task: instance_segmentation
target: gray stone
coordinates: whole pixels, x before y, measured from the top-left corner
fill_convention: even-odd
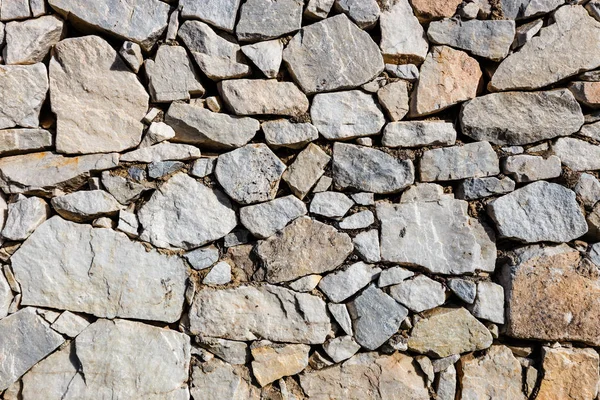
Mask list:
[[[253,118],[232,116],[220,113],[215,113],[207,109],[184,103],[174,103],[170,106],[164,120],[176,131],[172,141],[205,146],[209,148],[222,149],[231,149],[243,146],[251,140],[260,128],[260,123]]]
[[[302,0],[280,0],[276,1],[266,0],[248,0],[240,7],[240,15],[236,27],[236,34],[238,39],[242,41],[262,41],[276,38],[300,29],[304,4]]]
[[[542,17],[539,19],[535,20],[517,27],[514,41],[511,47],[513,48],[518,48],[523,46],[539,33],[540,30],[543,26],[544,21]]]
[[[544,87],[587,70],[591,70],[600,66],[600,54],[595,50],[600,42],[600,23],[590,16],[583,6],[577,5],[570,5],[558,9],[553,15],[554,23],[541,29],[539,36],[533,38],[518,51],[507,57],[496,69],[489,84],[490,88],[498,91],[523,89],[530,90]],[[585,37],[586,41],[581,41],[581,37]]]
[[[431,272],[439,274],[456,274],[471,273],[476,270],[493,271],[495,266],[496,251],[493,239],[477,219],[469,217],[467,211],[468,203],[461,200],[446,199],[435,202],[419,202],[392,204],[382,202],[377,204],[377,217],[381,223],[381,260],[421,266]],[[418,246],[414,243],[428,243],[427,246]],[[453,238],[440,242],[440,238]]]
[[[438,184],[430,183],[416,183],[405,190],[402,194],[400,199],[400,203],[421,202],[439,201],[445,199],[454,199],[454,196],[450,193],[444,193],[444,188]]]
[[[477,177],[484,177],[492,175],[496,175],[500,173],[498,157],[489,142],[478,142],[458,146],[428,150],[424,152],[419,164],[419,171],[421,180],[426,182],[456,180]]]
[[[554,155],[558,156],[563,164],[573,171],[583,171],[600,169],[600,146],[588,142],[580,139],[572,138],[559,138],[552,144],[551,151]]]
[[[215,176],[227,194],[237,202],[241,204],[251,204],[275,199],[281,177],[287,167],[265,144],[250,144],[219,156],[215,170]]]
[[[413,64],[403,64],[399,65],[393,64],[385,64],[385,70],[394,77],[400,78],[412,82],[418,80],[419,76],[419,71],[417,66]]]
[[[77,222],[89,221],[102,216],[115,216],[119,211],[122,208],[115,198],[108,193],[102,190],[93,190],[89,191],[80,191],[53,198],[51,203],[56,212],[65,219],[71,220]]]
[[[5,238],[11,240],[25,240],[33,233],[35,229],[45,221],[50,216],[50,208],[44,199],[36,197],[31,197],[8,204],[8,213],[4,228],[1,235]]]
[[[174,46],[162,45],[158,49],[155,55],[154,59],[148,59],[144,62],[146,75],[148,79],[148,87],[153,102],[166,103],[178,100],[186,100],[190,99],[191,95],[203,95],[205,91],[184,48],[180,46]]]
[[[182,7],[181,16],[186,19],[190,18],[199,19],[218,28],[232,33],[234,28],[238,10],[241,0],[206,0],[199,2],[192,0],[182,0],[180,4]]]
[[[470,310],[475,317],[493,322],[499,324],[504,324],[504,288],[500,285],[490,282],[481,281],[477,283],[477,295],[473,304],[470,308]]]
[[[180,160],[188,160],[200,158],[201,154],[199,149],[197,147],[190,145],[166,142],[162,142],[151,146],[137,149],[123,154],[120,160],[123,162],[133,162],[146,163],[167,161]]]
[[[600,123],[596,122],[592,123],[583,125],[578,133],[579,135],[593,139],[599,142],[600,138]],[[584,118],[586,117],[585,115]]]
[[[97,36],[87,36],[65,39],[56,45],[50,64],[50,97],[53,112],[57,114],[57,126],[56,143],[57,151],[65,153],[86,153],[120,151],[136,146],[140,143],[143,129],[142,119],[146,114],[148,106],[148,95],[136,75],[130,72],[116,52],[105,40]],[[74,103],[73,98],[79,99]]]
[[[324,173],[324,169],[329,162],[331,158],[319,147],[311,143],[301,152],[300,152],[294,161],[283,174],[283,179],[297,198],[303,199],[310,191]]]
[[[148,170],[148,176],[153,179],[158,179],[172,174],[186,167],[185,163],[178,161],[157,161],[149,164],[147,168]]]
[[[585,234],[588,229],[574,192],[560,185],[543,181],[537,181],[495,200],[488,205],[488,212],[496,224],[497,229],[501,237],[510,238],[529,243],[542,241],[557,242],[567,242]]]
[[[202,347],[208,350],[215,355],[230,364],[239,365],[247,363],[249,358],[248,345],[244,342],[234,341],[216,338],[210,338],[197,336],[196,339]]]
[[[322,278],[318,285],[322,292],[333,302],[339,303],[347,299],[369,284],[374,277],[381,272],[381,269],[362,262],[358,262],[351,265],[344,270],[334,272],[329,274]]]
[[[151,122],[142,141],[138,147],[141,148],[148,147],[161,142],[171,139],[175,136],[175,132],[172,127],[168,125],[163,122]]]
[[[202,178],[212,174],[216,165],[217,160],[216,156],[212,158],[202,158],[197,160],[193,163],[192,168],[189,172],[190,175],[195,177]]]
[[[414,166],[410,160],[400,160],[381,151],[364,147],[341,143],[337,142],[333,147],[333,176],[336,187],[342,191],[349,188],[381,194],[397,193],[414,182]]]
[[[66,311],[61,314],[51,326],[56,331],[71,338],[74,338],[80,334],[86,327],[90,325],[89,321],[82,317],[73,313]]]
[[[447,284],[450,290],[461,300],[469,304],[473,304],[475,300],[477,292],[477,287],[476,283],[468,280],[457,278],[452,279],[448,280]]]
[[[22,305],[35,305],[91,314],[109,318],[119,317],[173,322],[179,320],[182,311],[187,271],[184,263],[177,257],[164,256],[153,250],[148,252],[142,244],[130,241],[126,235],[109,229],[99,229],[63,220],[55,215],[36,230],[11,258],[15,277],[22,284]]]
[[[361,346],[355,342],[352,336],[343,336],[328,340],[324,345],[323,343],[323,349],[327,354],[335,363],[339,363],[351,357],[355,354],[360,350]]]
[[[322,176],[320,177],[315,185],[312,190],[313,193],[318,193],[326,191],[330,189],[332,185],[333,181],[333,179],[327,176]]]
[[[580,176],[574,190],[583,203],[587,207],[593,207],[600,199],[600,181],[593,175],[586,173],[580,174]]]
[[[363,229],[368,227],[374,223],[375,219],[373,213],[369,210],[364,210],[351,215],[345,218],[338,225],[340,229],[348,230]]]
[[[8,314],[9,309],[14,298],[11,286],[5,277],[5,276],[0,269],[0,319],[5,318]]]
[[[474,55],[489,59],[495,61],[501,61],[508,55],[510,48],[515,36],[515,22],[508,20],[477,20],[463,21],[452,19],[447,19],[440,21],[433,21],[429,26],[427,33],[429,40],[436,44],[451,46],[469,52]]]
[[[457,374],[456,369],[453,364],[444,370],[440,372],[436,387],[436,395],[438,400],[454,400],[456,395],[457,383]]]
[[[401,267],[397,266],[383,270],[380,274],[378,280],[378,284],[379,288],[398,284],[415,275],[413,272]]]
[[[345,304],[338,304],[329,302],[328,305],[328,309],[334,319],[346,334],[351,336],[353,335],[352,322],[350,315],[347,308]]]
[[[178,32],[178,36],[191,53],[202,72],[209,78],[215,81],[223,79],[239,78],[251,74],[251,69],[244,57],[239,45],[232,39],[222,37],[212,30],[210,26],[198,21],[187,21],[183,23]],[[185,6],[182,12],[185,17]],[[240,0],[233,0],[239,3]],[[209,1],[214,4],[214,0]]]
[[[119,54],[125,62],[131,69],[134,73],[138,73],[142,65],[143,65],[144,59],[141,48],[138,44],[130,41],[125,41],[119,50]]]
[[[308,0],[308,3],[306,7],[303,15],[311,19],[316,19],[320,20],[326,18],[331,10],[333,6],[335,0]]]
[[[330,93],[321,93],[316,95],[313,99],[310,113],[313,124],[324,137],[330,140],[348,139],[365,136],[378,134],[385,123],[385,118],[383,114],[376,104],[372,96],[358,90]]]
[[[223,81],[218,84],[219,93],[229,108],[237,115],[261,115],[265,114],[274,115],[296,116],[302,115],[308,111],[309,106],[309,102],[307,98],[293,82],[281,82],[274,79],[239,79]]]
[[[211,266],[216,263],[219,259],[219,251],[216,247],[212,246],[207,246],[209,247],[200,248],[187,253],[184,256],[188,262],[189,262],[193,269],[198,270],[202,270],[207,268]]]
[[[379,232],[375,229],[366,232],[362,232],[356,235],[352,242],[354,246],[359,257],[364,261],[373,263],[381,261],[379,239]]]
[[[307,210],[305,204],[294,196],[290,195],[285,197],[280,198],[267,202],[246,207],[241,208],[239,212],[240,223],[256,237],[263,239],[271,236],[283,228],[290,222],[297,218],[306,214]]]
[[[169,5],[158,0],[131,0],[124,2],[113,0],[99,0],[89,4],[73,0],[49,0],[50,6],[60,14],[73,20],[75,24],[81,25],[86,30],[97,30],[114,36],[120,39],[129,40],[138,44],[146,51],[150,51],[167,27],[169,10]]]
[[[60,334],[51,329],[48,322],[38,315],[35,308],[28,307],[0,320],[0,331],[4,339],[0,343],[0,348],[3,355],[3,361],[0,365],[0,390],[4,390],[16,381],[32,367],[61,345],[65,340]]]
[[[380,13],[380,9],[376,0],[335,0],[335,6],[336,10],[344,13],[358,25],[361,29],[370,29],[377,23]]]
[[[503,18],[516,20],[525,19],[539,15],[549,13],[566,2],[563,0],[544,0],[540,1],[524,0],[501,0],[500,2]]]
[[[52,146],[52,136],[51,132],[41,129],[9,129],[5,130],[0,130],[0,156],[19,154],[42,150],[46,149]]]
[[[261,127],[264,133],[266,143],[273,148],[277,148],[284,147],[294,149],[299,149],[304,147],[310,142],[318,139],[319,134],[315,126],[309,123],[292,123],[285,119],[280,119],[278,120],[266,121],[262,123]]]
[[[401,63],[415,63],[420,64],[425,59],[429,47],[426,39],[424,30],[414,13],[412,7],[407,0],[391,0],[388,9],[383,11],[380,16],[381,38],[380,46],[386,63],[400,64]]]
[[[127,204],[132,201],[137,199],[145,191],[150,189],[145,186],[125,177],[113,175],[108,171],[102,172],[102,183],[106,190],[118,201],[122,204]]]
[[[481,198],[509,193],[515,189],[515,182],[507,177],[501,179],[494,177],[485,177],[483,178],[469,178],[460,182],[456,192],[456,197],[460,199],[469,200],[475,200]]]
[[[377,90],[377,96],[379,103],[385,110],[392,121],[399,121],[409,112],[409,103],[408,86],[407,82],[400,80],[401,81],[391,82]]]
[[[222,285],[226,284],[230,282],[232,278],[231,270],[231,266],[228,262],[221,261],[213,266],[203,280],[202,283],[206,285]]]
[[[118,224],[116,228],[117,230],[126,234],[132,238],[138,237],[139,223],[137,217],[135,213],[126,211],[124,210],[120,210],[118,216]]]
[[[310,204],[310,212],[313,214],[335,219],[338,219],[344,216],[354,204],[354,203],[349,197],[342,193],[325,191],[327,192],[316,193],[313,198]]]
[[[63,37],[63,21],[55,15],[50,15],[22,22],[10,22],[5,26],[6,46],[3,52],[4,60],[6,64],[34,64],[43,61],[46,56],[51,49]]]
[[[141,239],[149,241],[158,247],[175,247],[187,249],[191,249],[222,238],[237,225],[237,219],[231,203],[222,192],[208,187],[183,173],[178,173],[172,177],[155,192],[149,201],[140,208],[138,216],[142,228]],[[196,200],[191,202],[190,197]]]
[[[324,342],[331,327],[330,320],[326,312],[325,302],[319,298],[305,293],[300,294],[278,286],[264,285],[262,286],[240,286],[235,288],[219,290],[204,288],[197,293],[189,312],[190,328],[191,333],[205,336],[244,341],[262,339],[291,343],[319,344]],[[240,311],[231,314],[232,308]]]
[[[541,180],[547,180],[560,176],[562,171],[561,164],[561,160],[555,156],[549,156],[547,159],[541,156],[523,155],[516,155],[505,158],[502,162],[502,169],[504,174],[512,176],[515,181],[519,183],[523,183]]]
[[[350,194],[350,196],[354,201],[356,204],[366,206],[373,205],[375,204],[374,197],[374,193],[363,192],[361,193],[354,193]]]
[[[404,121],[402,122],[394,122],[387,124],[383,132],[382,145],[388,147],[417,147],[437,145],[454,145],[456,140],[457,133],[452,123],[441,121]]]
[[[352,301],[348,303],[348,307],[353,323],[355,340],[363,347],[369,350],[375,350],[388,340],[391,336],[397,332],[402,321],[408,314],[408,310],[396,302],[395,300],[373,285],[371,285]]]
[[[464,134],[476,140],[488,140],[493,143],[503,145],[522,145],[571,134],[577,132],[583,124],[584,120],[581,108],[569,90],[564,89],[550,91],[534,92],[513,92],[489,94],[472,100],[464,105],[460,114],[461,129]]]
[[[444,288],[442,284],[429,278],[424,275],[419,275],[412,279],[406,280],[396,285],[390,287],[390,296],[413,312],[420,312],[428,310],[444,304],[446,298]]]
[[[29,18],[31,13],[29,1],[27,0],[3,0],[2,6],[0,10],[0,20],[5,21],[16,19],[22,19]]]
[[[48,77],[46,67],[43,63],[38,63],[33,65],[0,65],[0,129],[11,128],[17,126],[28,128],[37,128],[39,124],[39,114],[48,90]]]
[[[251,383],[250,375],[246,367],[238,366],[233,366],[216,358],[192,367],[192,374],[190,382],[190,391],[194,400],[214,400],[229,399],[240,400],[244,399],[253,400],[260,400],[260,390]]]
[[[319,274],[333,270],[343,263],[353,249],[350,237],[345,233],[340,233],[334,228],[330,226],[306,217],[299,217],[276,234],[258,244],[255,251],[258,256],[262,261],[265,272],[265,279],[270,283],[276,283],[294,280],[300,277],[311,274]]]
[[[282,60],[283,50],[283,44],[281,40],[271,40],[243,46],[241,49],[244,54],[254,63],[267,78],[276,78],[279,71]]]
[[[283,52],[283,59],[294,79],[306,94],[321,92],[353,88],[370,81],[382,72],[384,67],[383,59],[378,47],[367,32],[363,31],[350,21],[345,15],[341,14],[305,27],[293,38]],[[356,64],[355,60],[362,60]]]
[[[169,17],[166,35],[164,40],[168,43],[172,43],[176,41],[177,35],[179,28],[179,23],[180,23],[179,19],[181,8],[179,7],[170,13]]]

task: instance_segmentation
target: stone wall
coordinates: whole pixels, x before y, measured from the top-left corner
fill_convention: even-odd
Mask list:
[[[277,400],[456,400],[595,400],[599,377],[600,315],[600,183],[600,0],[510,0],[0,0],[0,400],[110,399]]]

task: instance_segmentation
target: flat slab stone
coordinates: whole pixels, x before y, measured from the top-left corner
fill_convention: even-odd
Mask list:
[[[5,60],[6,64],[31,64],[42,62],[53,46],[60,41],[64,33],[64,27],[63,20],[55,15],[42,16],[42,17],[21,22],[11,22],[7,24],[5,29],[6,37]],[[0,33],[0,42],[3,36]]]
[[[503,173],[512,177],[517,183],[530,182],[540,180],[546,180],[558,177],[562,174],[561,159],[553,155],[546,158],[541,156],[523,155],[514,155],[503,159],[502,166]]]
[[[0,156],[2,156],[18,154],[44,150],[52,146],[52,135],[49,131],[41,129],[9,129],[5,130],[0,130]]]
[[[412,279],[404,281],[390,288],[390,296],[413,312],[420,312],[428,310],[444,304],[446,298],[444,288],[442,284],[424,275],[419,275]]]
[[[148,147],[139,148],[121,155],[120,161],[125,162],[133,162],[146,163],[183,160],[191,160],[200,158],[201,154],[200,150],[196,147],[191,145],[166,142],[162,142]]]
[[[457,188],[456,197],[460,199],[469,200],[473,200],[494,195],[504,194],[512,192],[515,188],[515,182],[511,179],[507,177],[501,179],[494,177],[486,177],[484,178],[469,178],[462,181]]]
[[[252,384],[250,373],[246,367],[232,365],[217,358],[213,358],[205,362],[192,366],[192,373],[190,383],[190,391],[193,399],[205,399],[209,400],[230,399],[235,399],[260,400],[260,388]]]
[[[241,5],[239,19],[236,26],[236,34],[239,41],[263,41],[276,38],[295,31],[299,30],[301,27],[303,8],[304,4],[303,0],[279,0],[274,2],[270,0],[248,0]]]
[[[574,171],[584,171],[600,169],[600,146],[580,139],[568,137],[566,138],[559,138],[551,145],[551,152],[555,155],[559,157],[562,163]]]
[[[383,71],[384,67],[383,59],[376,43],[371,39],[370,35],[359,28],[343,14],[335,16],[305,27],[297,34],[292,39],[283,52],[283,59],[294,79],[306,94],[311,94],[320,92],[354,88],[366,83]],[[362,60],[360,64],[353,61]]]
[[[279,119],[281,120],[266,121],[261,124],[261,127],[265,136],[265,140],[270,147],[275,148],[285,147],[295,149],[300,149],[306,146],[310,142],[318,139],[319,134],[315,126],[309,123],[292,123],[285,119]]]
[[[218,290],[206,288],[201,289],[195,296],[189,315],[191,334],[244,341],[263,339],[279,342],[314,344],[324,343],[331,328],[330,320],[326,312],[325,302],[316,296],[304,293],[299,293],[277,286],[266,285],[262,286],[240,286],[235,288]]]
[[[200,2],[193,0],[182,0],[180,5],[182,6],[181,15],[184,18],[191,18],[198,19],[225,31],[229,32],[233,31],[238,10],[241,0],[207,0]]]
[[[283,175],[283,179],[287,184],[291,190],[299,199],[303,199],[310,191],[317,182],[322,176],[325,168],[332,158],[319,147],[311,143],[301,152],[300,152],[294,161],[286,170]]]
[[[384,146],[393,148],[398,147],[416,147],[438,145],[454,145],[456,140],[457,132],[452,123],[441,121],[403,121],[388,123],[383,131],[382,144]]]
[[[64,218],[70,220],[78,222],[89,221],[102,216],[115,216],[119,211],[122,208],[115,198],[104,190],[93,190],[89,191],[80,191],[52,198],[52,205],[56,212]]]
[[[44,223],[29,237],[11,258],[14,274],[22,289],[21,304],[41,306],[91,314],[100,317],[119,317],[172,322],[179,320],[182,311],[187,273],[183,261],[176,257],[163,256],[154,250],[147,252],[144,246],[131,240],[124,234],[108,229],[99,229],[66,221],[56,216]]]
[[[425,33],[423,28],[414,14],[413,9],[408,0],[396,0],[389,2],[389,7],[381,12],[380,18],[381,36],[380,48],[386,63],[396,64],[415,63],[419,64],[425,59],[429,47],[427,42]]]
[[[563,0],[545,0],[541,1],[521,0],[501,0],[500,4],[502,8],[502,14],[504,18],[517,20],[524,19],[551,12],[566,2]]]
[[[434,149],[425,151],[422,156],[419,165],[419,171],[421,180],[425,182],[456,180],[469,178],[483,177],[500,174],[499,160],[497,155],[489,142],[477,142],[458,146]]]
[[[332,302],[339,303],[347,299],[369,284],[374,277],[381,272],[380,268],[361,262],[357,262],[345,269],[328,274],[320,280],[319,287],[327,296]]]
[[[87,153],[121,151],[136,146],[140,143],[144,125],[140,122],[147,112],[149,96],[135,74],[130,71],[115,50],[103,39],[97,36],[83,37],[66,39],[56,45],[50,64],[50,95],[52,110],[57,116],[56,150],[63,153]]]
[[[310,350],[310,346],[303,344],[274,344],[268,341],[260,341],[254,343],[251,349],[253,360],[251,363],[254,376],[262,387],[283,377],[296,375],[301,372],[308,366],[309,360],[308,354]]]
[[[47,92],[49,87],[47,70],[45,65],[41,63],[30,65],[0,65],[0,129],[11,128],[17,126],[27,128],[37,128],[39,124],[39,114]]]
[[[278,231],[284,228],[288,223],[301,216],[307,214],[307,209],[304,203],[293,195],[283,197],[267,202],[241,208],[239,212],[240,223],[254,235],[259,238],[267,238],[273,235]]]

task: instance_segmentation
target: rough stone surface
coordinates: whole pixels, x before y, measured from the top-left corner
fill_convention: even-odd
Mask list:
[[[182,0],[181,3],[182,8],[181,15],[184,18],[196,18],[228,32],[233,32],[235,24],[236,17],[241,0],[206,0],[202,2],[198,2],[194,0]]]
[[[10,22],[5,26],[6,46],[4,55],[6,64],[34,64],[42,61],[54,45],[59,42],[64,32],[64,25],[62,20],[53,14],[35,19],[22,22]]]
[[[457,0],[442,1],[438,0],[412,0],[412,5],[418,18],[422,21],[426,21],[452,17],[455,13],[457,8],[461,1]]]
[[[379,238],[379,234],[377,230],[369,230],[371,231],[362,232],[356,235],[352,242],[354,246],[356,251],[361,259],[366,262],[371,262],[373,263],[381,261],[380,250]]]
[[[369,210],[365,210],[351,215],[345,218],[338,225],[340,229],[350,230],[357,229],[363,229],[368,227],[375,222],[375,218],[373,213]]]
[[[437,181],[443,181],[482,177],[499,174],[500,170],[498,157],[492,147],[488,142],[478,142],[459,146],[429,150],[423,153],[419,166],[419,171],[421,180],[426,182]]]
[[[475,300],[477,293],[477,285],[473,282],[468,280],[457,278],[448,280],[447,284],[450,290],[460,299],[468,304],[472,304]]]
[[[310,204],[310,210],[311,214],[318,215],[330,218],[338,219],[344,216],[354,204],[354,203],[349,197],[342,193],[326,191],[314,195],[313,199]]]
[[[59,196],[52,199],[52,205],[59,215],[66,219],[78,222],[88,221],[103,216],[113,216],[117,214],[121,207],[114,197],[102,190],[93,190],[91,191],[82,191]]]
[[[243,46],[241,49],[244,54],[256,65],[267,78],[276,78],[279,71],[282,60],[283,52],[283,44],[281,40],[271,40]]]
[[[324,152],[321,148],[313,144],[309,144],[296,158],[292,164],[287,168],[283,175],[283,179],[298,198],[302,199],[307,195],[323,174],[325,166],[329,163],[331,157]]]
[[[569,89],[573,94],[578,101],[586,106],[593,108],[597,108],[600,107],[600,82],[573,82],[569,85]]]
[[[416,147],[438,145],[454,145],[456,140],[457,133],[452,123],[436,121],[403,121],[401,122],[394,122],[387,124],[383,132],[382,144],[387,147]]]
[[[515,188],[515,183],[512,179],[505,177],[501,179],[494,177],[486,177],[484,178],[468,178],[462,181],[461,182],[457,190],[456,197],[465,200],[473,200],[495,195],[500,195],[512,192]]]
[[[400,80],[400,81],[389,83],[377,91],[377,97],[380,104],[385,110],[392,121],[399,121],[409,112],[409,99],[407,82]]]
[[[445,291],[443,285],[431,279],[424,275],[419,275],[413,279],[406,280],[390,288],[390,295],[401,304],[405,306],[410,310],[414,312],[422,312],[434,308],[443,304],[446,300]]]
[[[198,148],[190,145],[165,142],[161,142],[161,143],[147,147],[137,149],[126,153],[121,156],[120,161],[127,162],[135,162],[146,163],[179,160],[187,160],[200,158],[201,154]]]
[[[539,180],[545,180],[559,177],[562,171],[561,161],[558,157],[552,156],[545,158],[540,156],[522,155],[510,156],[503,160],[502,165],[502,169],[504,174],[512,176],[515,181],[519,183],[524,183]]]
[[[284,119],[269,121],[265,121],[261,126],[265,136],[265,140],[270,147],[277,148],[284,147],[294,149],[300,149],[310,142],[318,139],[319,134],[315,126],[309,123],[292,123]]]
[[[593,175],[586,173],[581,174],[577,183],[574,189],[576,193],[586,207],[593,207],[600,199],[600,181]]]
[[[248,0],[241,5],[239,19],[236,26],[236,35],[239,40],[250,41],[262,41],[271,39],[291,33],[300,29],[304,2],[301,0],[281,0],[277,1],[265,0]]]
[[[285,376],[290,376],[298,373],[308,366],[308,354],[311,346],[303,344],[275,345],[269,342],[263,341],[256,343],[251,350],[253,359],[252,364],[253,375],[262,387]]]
[[[46,220],[50,214],[50,209],[47,203],[43,199],[36,197],[31,197],[8,204],[8,212],[4,227],[1,234],[5,238],[11,240],[26,240],[34,231],[34,230]]]
[[[52,134],[48,131],[40,129],[9,129],[5,130],[0,130],[0,156],[12,155],[16,154],[27,153],[35,151],[42,151],[52,146]]]
[[[41,63],[30,65],[0,65],[0,129],[11,128],[17,126],[28,128],[37,128],[39,123],[39,114],[49,86],[46,66]]]
[[[327,296],[330,300],[336,303],[342,302],[356,293],[361,289],[369,284],[373,278],[381,271],[381,269],[362,262],[358,262],[349,266],[346,270],[331,273],[325,276],[319,283],[319,287]]]
[[[305,204],[292,195],[267,202],[251,206],[241,208],[239,212],[240,218],[240,223],[254,235],[259,238],[267,238],[273,235],[285,227],[291,221],[306,214],[307,210]]]
[[[381,13],[380,17],[381,37],[380,48],[386,63],[392,63],[397,64],[409,62],[420,63],[425,59],[428,49],[428,45],[423,27],[419,23],[408,0],[394,0],[389,2],[389,8]]]
[[[600,146],[585,141],[580,139],[572,138],[559,138],[551,145],[551,152],[555,155],[559,157],[562,163],[574,171],[580,171],[600,169],[600,162],[598,158],[600,155]]]
[[[214,358],[206,362],[192,368],[192,377],[190,387],[190,392],[194,400],[206,399],[210,400],[229,399],[241,400],[243,399],[260,400],[260,395],[257,390],[250,382],[250,377],[247,369],[239,366],[233,366],[216,358]]]
[[[380,13],[380,8],[376,0],[337,0],[335,3],[335,8],[344,13],[357,24],[360,28],[365,29],[371,28],[377,23]]]
[[[478,318],[500,324],[504,324],[504,292],[503,287],[492,282],[477,282],[477,294],[472,307],[470,309],[473,315]]]

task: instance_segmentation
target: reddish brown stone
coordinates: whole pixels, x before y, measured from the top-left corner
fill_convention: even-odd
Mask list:
[[[587,106],[594,108],[600,108],[600,82],[573,82],[568,86],[575,98],[581,103]]]
[[[452,17],[455,13],[458,5],[462,3],[462,0],[412,0],[411,3],[416,15],[421,22],[425,22],[433,20]]]
[[[555,349],[543,347],[543,366],[544,374],[536,400],[579,400],[592,399],[596,398],[597,386],[599,378],[599,357],[597,352],[592,349],[558,348]]]

